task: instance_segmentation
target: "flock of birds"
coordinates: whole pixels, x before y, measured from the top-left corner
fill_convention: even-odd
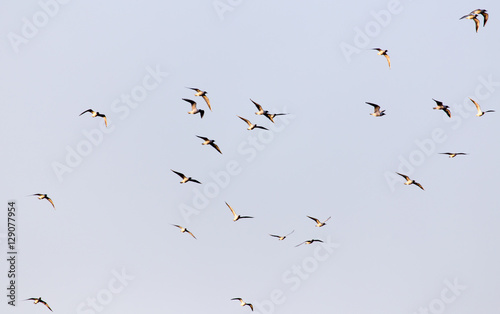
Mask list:
[[[483,15],[483,28],[490,17],[485,9],[477,9],[472,11],[459,19],[474,20],[477,33],[480,23],[477,17]],[[256,115],[260,115],[265,117],[274,123],[274,118],[288,113],[271,113],[256,102],[250,99],[257,109]],[[181,98],[191,105],[191,111],[186,112],[189,114],[200,114],[200,118],[204,118],[205,110],[198,109],[198,105],[193,99]],[[196,92],[194,96],[203,98],[210,111],[213,111],[206,91],[196,88],[186,87]],[[447,116],[451,118],[451,111],[449,106],[443,104],[443,102],[433,99],[437,105],[432,109],[444,111]],[[221,150],[214,140],[203,136],[195,135],[199,138],[203,140],[202,145],[209,145],[222,154]],[[179,181],[182,184],[190,182],[201,184],[201,182],[180,172],[170,169],[183,180]],[[80,114],[79,117],[89,112],[93,118],[99,117],[103,119],[106,126],[108,126],[106,115],[93,110],[94,109],[87,109]],[[381,117],[385,115],[385,110],[381,110],[380,106],[374,103],[366,102],[368,105],[372,106],[374,111],[370,115],[377,117]],[[405,179],[404,185],[415,185],[424,190],[422,185],[403,173],[395,172]],[[241,219],[250,219],[255,217],[237,214],[233,208],[226,202],[225,203],[233,215],[233,221],[235,222]],[[248,125],[247,130],[261,129],[268,130],[266,127],[255,124],[243,117],[237,116]],[[385,57],[388,63],[389,68],[391,68],[391,61],[387,50],[379,48],[371,48],[379,52],[377,54]],[[28,196],[36,196],[40,200],[46,199],[55,210],[54,201],[46,194],[37,193]],[[477,117],[482,117],[485,113],[494,112],[494,110],[489,110],[483,111],[475,100],[469,98],[477,108]],[[321,227],[325,226],[330,217],[323,221],[311,216],[305,216],[316,223],[315,227]],[[26,300],[34,301],[34,304],[43,304],[51,311],[51,307],[41,297],[25,299]],[[175,224],[171,225],[180,229],[180,233],[187,233],[197,240],[195,235],[185,227]],[[254,308],[253,305],[244,301],[241,297],[229,299],[239,301],[241,306],[248,306],[253,312]],[[276,238],[280,241],[284,240],[296,230],[293,230],[285,235],[268,234],[270,236]],[[319,239],[309,239],[294,246],[297,247],[304,244],[308,245],[317,242],[324,242]],[[446,152],[441,154],[445,154],[452,158],[462,155],[467,155],[467,153],[457,152]]]

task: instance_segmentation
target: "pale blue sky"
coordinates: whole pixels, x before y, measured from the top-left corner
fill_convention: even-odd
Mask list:
[[[306,2],[225,0],[148,2],[134,1],[29,1],[0,3],[1,53],[0,96],[4,111],[0,121],[2,156],[2,199],[18,202],[18,300],[42,296],[56,313],[250,313],[230,298],[239,297],[255,305],[255,313],[353,313],[357,314],[444,313],[498,313],[500,306],[499,264],[500,218],[498,195],[500,124],[500,84],[498,3],[493,1],[310,1]],[[13,309],[4,296],[0,307],[10,313],[48,313],[45,307],[22,301]],[[476,33],[473,21],[458,18],[477,8],[488,9],[490,21]],[[251,98],[270,111],[291,113],[272,122],[255,113]],[[197,87],[207,91],[214,111],[208,111],[203,100],[185,87]],[[105,128],[101,119],[78,115],[89,107],[108,116],[109,127]],[[191,108],[182,98],[194,99],[205,112],[205,118],[186,114]],[[271,129],[247,131],[237,114]],[[405,185],[395,172],[403,172],[423,185],[425,190]],[[202,145],[196,135],[214,138],[224,154]],[[451,107],[452,119],[434,109],[433,97]],[[364,102],[375,102],[387,111],[380,119],[369,115],[373,109]],[[239,213],[256,218],[233,222],[226,201]],[[477,100],[484,110],[497,110],[478,118],[469,97]],[[171,168],[203,182],[182,184]],[[35,193],[47,193],[57,206],[55,211],[47,201],[25,196]],[[374,47],[388,49],[393,68],[389,69],[385,58],[376,54]],[[332,216],[325,227],[317,228],[307,215],[323,220]],[[326,244],[294,246],[311,238],[322,239]],[[183,234],[170,224],[186,226],[198,239]],[[7,258],[2,259],[2,285],[6,286]],[[452,160],[439,152],[469,152]],[[285,234],[296,231],[282,242],[268,234]]]

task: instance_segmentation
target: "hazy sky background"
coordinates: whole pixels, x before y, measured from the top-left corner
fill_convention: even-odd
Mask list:
[[[431,313],[498,313],[500,309],[499,201],[500,85],[498,2],[494,1],[237,1],[69,1],[65,3],[27,0],[0,3],[1,53],[0,95],[3,111],[1,118],[2,201],[15,200],[18,208],[18,305],[13,309],[3,296],[0,308],[8,313],[48,313],[48,309],[21,299],[42,296],[56,313],[250,313],[230,298],[239,297],[255,305],[255,313],[301,313],[412,314],[425,307]],[[458,18],[479,7],[489,10],[490,21],[476,33],[473,21]],[[275,119],[275,124],[256,114],[250,98],[272,112],[291,113]],[[208,92],[214,112],[208,110],[203,100],[185,87],[197,87]],[[205,112],[205,118],[186,114],[191,108],[182,98],[194,99]],[[102,119],[78,114],[90,108],[107,115],[109,124],[105,130]],[[403,172],[422,184],[426,191],[405,184],[395,171]],[[451,107],[452,119],[434,109],[433,97]],[[203,145],[197,135],[214,138],[224,154]],[[375,118],[366,102],[374,102],[386,110],[386,116]],[[393,68],[372,50],[375,46],[389,50]],[[249,131],[238,115],[271,129]],[[233,222],[226,201],[239,213],[256,218]],[[171,168],[203,182],[182,184]],[[497,110],[478,118],[469,97],[479,102],[483,110]],[[54,201],[56,210],[46,201],[26,196],[34,193],[47,193]],[[2,287],[8,286],[6,257],[1,259]],[[317,228],[306,214],[323,220],[332,216],[325,227]],[[322,239],[327,244],[296,245],[311,238]],[[186,226],[197,238],[184,234],[170,224]],[[452,160],[440,152],[469,152]],[[296,231],[282,242],[268,234],[285,234]],[[5,234],[6,208],[1,216],[0,233]],[[1,238],[2,252],[6,252],[5,237]],[[116,274],[126,272],[120,282]]]

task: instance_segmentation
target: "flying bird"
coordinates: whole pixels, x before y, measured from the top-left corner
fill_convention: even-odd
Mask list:
[[[184,227],[178,225],[172,224],[174,226],[179,228],[182,233],[188,232],[186,233],[189,233],[195,240],[196,238],[189,230]]]
[[[288,236],[294,232],[294,230],[288,234],[284,236],[275,235],[273,234],[269,234],[270,236],[278,238],[278,240],[282,241],[283,240]]]
[[[475,115],[479,117],[484,115],[486,113],[491,112],[495,112],[495,110],[488,110],[483,112],[480,107],[478,103],[472,99],[470,98],[469,98],[474,104],[476,106],[478,113]]]
[[[211,107],[210,102],[207,96],[206,97],[207,92],[205,91],[203,91],[197,88],[193,88],[187,87],[190,89],[196,91],[195,96],[202,96],[205,101],[207,104],[210,110],[212,111]]]
[[[213,147],[221,154],[223,153],[221,151],[217,144],[213,143],[215,142],[215,140],[211,140],[206,137],[198,136],[197,137],[204,140],[205,141],[201,144],[204,145],[209,145]]]
[[[477,20],[477,15],[480,14],[483,16],[483,27],[485,26],[488,20],[489,16],[486,9],[477,9],[472,11],[469,14],[462,17],[459,19],[464,19],[464,18],[468,19],[472,19],[476,18]],[[476,21],[476,25],[478,24]],[[476,26],[476,30],[477,32],[477,28]]]
[[[258,124],[253,124],[248,120],[242,117],[238,116],[241,119],[246,122],[249,126],[247,129],[248,130],[252,130],[256,128],[265,129],[263,130],[268,130],[267,128],[260,126],[256,125]]]
[[[476,34],[478,31],[478,27],[479,29],[480,22],[477,18],[477,14],[471,13],[469,14],[464,16],[459,19],[467,19],[471,20],[472,19],[475,23]],[[486,20],[488,19],[486,18],[485,18]]]
[[[322,240],[316,239],[310,239],[312,240],[308,240],[301,243],[295,246],[296,247],[297,247],[303,244],[312,244],[314,242],[323,242]]]
[[[449,109],[449,106],[443,105],[444,104],[440,101],[433,99],[436,102],[437,106],[432,108],[438,110],[443,110],[447,115],[447,116],[451,118],[451,113]]]
[[[385,58],[386,58],[388,62],[389,68],[391,68],[391,65],[390,58],[387,54],[388,50],[383,50],[379,48],[372,48],[372,50],[376,50],[379,52],[376,54],[385,56]]]
[[[445,153],[441,153],[439,154],[444,154],[449,155],[449,158],[453,158],[459,155],[467,155],[467,153],[453,153],[447,152]]]
[[[287,113],[282,113],[272,114],[268,112],[270,111],[264,110],[263,110],[262,106],[257,103],[251,99],[250,99],[258,109],[258,112],[255,112],[256,115],[263,115],[267,117],[270,121],[274,123],[274,118],[277,116],[283,115],[287,115]],[[247,121],[249,120],[244,120]]]
[[[53,202],[50,197],[47,196],[47,194],[43,194],[37,193],[38,194],[33,194],[30,196],[38,196],[38,199],[43,200],[41,199],[46,199],[50,202],[54,209],[55,209],[55,206]]]
[[[226,202],[225,202],[227,206],[228,206],[232,213],[234,217],[233,220],[235,222],[240,219],[247,218],[253,218],[255,217],[247,216],[243,216],[237,215],[231,206]]]
[[[33,300],[34,302],[34,304],[40,303],[45,305],[48,309],[52,311],[52,310],[49,305],[48,305],[46,301],[42,300],[42,298],[40,297],[38,298],[33,298],[25,299],[25,301],[28,300]]]
[[[251,303],[247,303],[245,302],[240,298],[233,298],[230,300],[236,300],[240,301],[240,305],[243,306],[247,305],[248,306],[250,307],[253,312],[253,305]]]
[[[107,119],[105,115],[95,111],[91,109],[89,109],[83,112],[78,116],[80,116],[87,112],[90,112],[92,117],[101,117],[105,120],[104,121],[107,128]]]
[[[385,110],[380,111],[380,106],[376,104],[368,102],[365,102],[365,103],[374,107],[374,112],[369,114],[376,117],[379,117],[385,115]]]
[[[321,227],[325,225],[326,225],[326,221],[327,221],[332,217],[328,217],[324,222],[322,222],[316,218],[310,216],[306,216],[309,218],[315,221],[316,223],[316,227]]]
[[[181,184],[183,183],[190,182],[188,181],[194,182],[200,184],[202,183],[190,177],[187,177],[183,174],[179,172],[175,171],[171,169],[171,171],[175,173],[181,177],[182,179]]]
[[[197,103],[194,101],[189,99],[183,98],[181,99],[183,100],[190,103],[191,104],[191,108],[192,110],[187,113],[190,114],[195,114],[200,113],[200,117],[203,118],[204,114],[204,110],[200,109],[197,109]]]
[[[425,189],[422,186],[422,185],[415,181],[411,179],[407,176],[397,172],[396,173],[404,178],[405,178],[406,182],[403,184],[408,185],[414,184],[421,188],[423,190]]]

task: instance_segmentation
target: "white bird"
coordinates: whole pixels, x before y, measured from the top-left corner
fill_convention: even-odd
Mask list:
[[[464,16],[459,19],[467,19],[471,20],[472,19],[475,23],[476,34],[478,31],[478,27],[479,29],[480,22],[477,18],[477,14],[471,13],[469,14]]]
[[[384,50],[379,48],[374,48],[371,50],[376,50],[379,52],[376,54],[385,56],[385,58],[386,58],[388,62],[389,68],[391,68],[391,65],[390,58],[387,54],[388,50]]]
[[[420,184],[414,180],[411,179],[407,176],[397,172],[395,172],[399,175],[405,178],[406,180],[405,185],[409,185],[413,184],[418,186],[419,187],[423,190],[424,190],[424,189],[421,184]]]
[[[379,117],[385,115],[385,110],[380,111],[380,106],[376,104],[368,102],[365,102],[365,103],[374,107],[374,112],[369,114],[376,117]]]
[[[296,247],[297,247],[303,244],[312,244],[314,242],[323,242],[322,240],[316,239],[310,239],[312,240],[308,240],[301,243],[295,246]]]
[[[53,202],[50,197],[47,196],[47,194],[36,193],[38,194],[32,194],[32,196],[38,196],[38,199],[42,200],[43,199],[47,199],[47,201],[49,201],[52,205],[55,210],[55,206]]]
[[[38,298],[33,298],[25,299],[25,301],[28,300],[33,300],[34,302],[34,304],[40,303],[45,305],[48,309],[52,311],[52,310],[49,305],[48,305],[46,301],[42,300],[42,298],[40,297]]]
[[[453,153],[447,152],[445,153],[441,153],[439,154],[444,154],[449,155],[449,158],[453,158],[459,155],[467,155],[467,153]]]
[[[485,13],[488,11],[484,9],[477,9],[473,11],[472,10],[471,14],[480,14],[482,15],[484,19],[483,20],[483,28],[487,22],[489,17],[488,13]]]
[[[230,300],[236,300],[240,301],[240,305],[243,306],[247,305],[248,306],[250,307],[253,312],[253,305],[251,303],[247,303],[245,302],[240,298],[233,298]]]
[[[283,240],[288,236],[294,232],[294,230],[288,234],[284,236],[275,235],[273,234],[269,234],[270,236],[278,238],[278,240],[282,241]]]
[[[78,116],[80,116],[87,112],[90,112],[92,117],[101,117],[105,120],[104,121],[107,128],[107,119],[105,115],[95,111],[91,109],[89,109],[83,112]]]
[[[213,147],[221,154],[223,154],[222,153],[220,149],[217,144],[213,143],[215,142],[215,140],[211,140],[206,137],[199,136],[195,135],[199,138],[204,140],[205,141],[201,144],[203,145],[209,145]]]
[[[267,128],[260,126],[256,125],[258,124],[253,124],[248,120],[242,117],[238,116],[241,119],[246,122],[249,126],[247,129],[248,130],[252,130],[256,128],[265,129],[263,130],[268,130]]]
[[[202,183],[190,177],[187,177],[183,174],[179,172],[175,171],[171,169],[171,171],[175,173],[181,177],[182,179],[181,184],[183,183],[190,182],[188,181],[194,182],[200,184]]]
[[[196,238],[189,230],[184,227],[178,225],[172,224],[174,226],[179,228],[182,233],[188,232],[186,233],[189,233],[195,240]]]
[[[488,110],[483,112],[480,107],[478,103],[472,99],[470,98],[469,98],[474,104],[476,106],[478,113],[475,115],[479,117],[484,115],[486,113],[491,112],[495,112],[495,110]]]
[[[197,103],[194,101],[189,99],[183,98],[181,99],[183,100],[190,103],[191,104],[191,108],[192,110],[187,113],[190,114],[195,114],[200,113],[200,117],[203,118],[204,114],[204,110],[200,109],[197,109]]]
[[[324,222],[322,222],[316,218],[310,216],[306,216],[309,218],[315,221],[316,223],[316,227],[321,227],[325,225],[326,225],[326,223],[331,217],[331,216],[327,218]]]
[[[206,97],[207,92],[205,91],[203,91],[197,88],[193,88],[187,87],[190,89],[196,91],[195,96],[199,96],[203,97],[203,98],[207,104],[210,110],[212,111],[211,107],[210,102],[207,96]]]
[[[257,115],[263,115],[267,117],[270,121],[274,123],[274,118],[277,116],[283,115],[287,115],[287,113],[282,113],[272,114],[268,111],[267,110],[263,110],[262,106],[257,103],[251,99],[250,100],[252,101],[259,111],[254,113]]]
[[[240,219],[247,218],[253,218],[255,217],[247,216],[243,216],[237,215],[231,206],[226,202],[225,202],[227,206],[228,206],[232,213],[234,217],[233,220],[235,222]]]
[[[443,110],[447,115],[447,116],[451,118],[451,113],[449,109],[449,106],[443,105],[444,104],[440,101],[433,99],[436,102],[437,106],[432,108],[438,110]]]

